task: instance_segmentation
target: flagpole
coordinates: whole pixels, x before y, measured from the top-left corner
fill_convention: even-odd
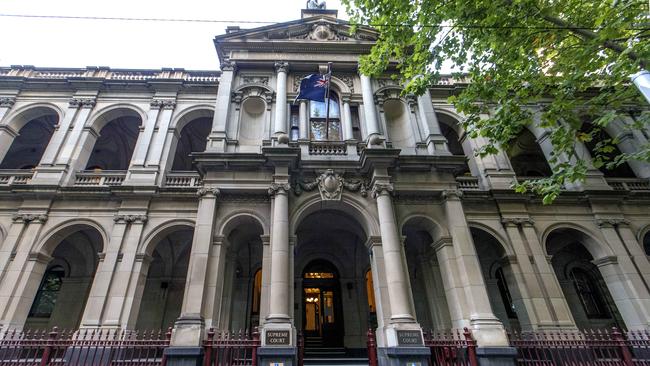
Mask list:
[[[332,62],[328,62],[327,79],[326,96],[325,100],[326,104],[326,124],[325,128],[327,129],[326,132],[329,140],[329,123],[330,101],[330,90],[331,72]]]

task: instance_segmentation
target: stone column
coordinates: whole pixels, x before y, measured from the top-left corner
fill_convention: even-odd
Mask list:
[[[521,227],[522,239],[525,240],[531,252],[533,270],[539,278],[540,288],[543,297],[548,305],[548,309],[552,318],[559,328],[564,328],[575,329],[575,322],[555,272],[550,262],[550,258],[546,253],[544,244],[540,242],[532,220],[528,219],[520,222]]]
[[[9,149],[14,139],[18,133],[8,126],[8,121],[4,121],[4,117],[15,103],[15,98],[11,97],[2,97],[0,100],[0,164]]]
[[[277,61],[274,65],[277,74],[276,75],[277,80],[276,89],[275,117],[274,122],[273,135],[277,137],[278,135],[287,133],[287,75],[289,64],[283,61]]]
[[[144,122],[144,130],[139,134],[134,151],[131,163],[132,166],[144,167],[154,132],[155,127],[157,124],[160,111],[163,106],[163,101],[159,99],[155,99],[150,102],[150,108],[147,114],[147,118]]]
[[[221,63],[221,76],[219,80],[219,87],[217,93],[216,106],[212,125],[212,129],[208,138],[208,142],[206,147],[206,151],[217,152],[224,152],[226,149],[226,142],[227,136],[226,132],[229,116],[232,87],[236,66],[235,62],[228,60]]]
[[[223,292],[226,263],[226,256],[229,246],[225,237],[220,235],[215,235],[210,253],[210,258],[208,262],[208,280],[204,297],[206,302],[205,307],[207,311],[212,317],[205,319],[207,327],[214,327],[219,328],[221,320],[222,302],[224,299]]]
[[[269,189],[269,194],[273,196],[273,205],[271,239],[271,253],[270,298],[269,313],[266,320],[267,323],[286,323],[290,321],[290,308],[289,288],[292,284],[289,277],[289,228],[288,205],[288,194],[290,187],[288,184],[281,184],[273,183]]]
[[[162,112],[161,112],[157,131],[152,141],[153,142],[146,162],[147,166],[160,166],[161,164],[162,153],[165,142],[169,134],[169,128],[176,103],[176,100],[164,100]]]
[[[350,104],[350,96],[342,96],[343,108],[343,114],[344,140],[353,140],[354,138],[353,133],[352,118]]]
[[[72,123],[78,113],[82,103],[77,99],[71,99],[67,110],[63,118],[59,123],[52,136],[41,159],[40,165],[47,166],[53,166],[56,160],[57,155],[63,146],[63,143],[70,129]]]
[[[650,288],[650,262],[645,252],[642,244],[638,241],[627,220],[620,220],[616,227],[618,233],[621,240],[627,249],[634,264],[640,273],[642,278],[648,287]]]
[[[45,214],[37,214],[19,213],[13,216],[14,225],[24,226],[22,233],[11,246],[13,250],[10,256],[11,260],[8,264],[0,286],[0,328],[22,328],[27,317],[35,296],[37,292],[48,262],[52,260],[50,256],[43,253],[32,251],[34,243],[40,235],[43,226],[49,217]]]
[[[107,307],[103,316],[102,325],[109,327],[116,327],[127,328],[126,322],[129,312],[138,312],[140,308],[134,308],[130,306],[133,300],[132,296],[128,296],[129,290],[132,286],[131,277],[139,277],[141,273],[134,271],[136,260],[138,256],[138,247],[140,243],[144,227],[147,221],[147,216],[143,214],[141,215],[119,215],[114,218],[117,222],[124,222],[128,227],[123,239],[122,249],[120,253],[122,257],[115,267],[111,285],[107,297]],[[146,280],[146,272],[144,276]]]
[[[267,315],[268,317],[270,302],[270,283],[271,259],[270,236],[266,235],[261,236],[262,244],[262,283],[260,303],[260,311],[259,316],[260,328],[264,325]]]
[[[300,134],[299,138],[302,140],[309,140],[309,126],[308,122],[309,118],[308,113],[307,102],[301,99],[299,109],[299,126]]]
[[[134,329],[138,318],[142,297],[146,284],[149,267],[153,259],[154,258],[150,255],[142,253],[135,254],[134,264],[125,301],[124,309],[127,310],[121,315],[120,322],[125,329]]]
[[[213,240],[217,199],[220,192],[216,187],[206,187],[198,189],[199,201],[196,223],[193,238],[186,282],[180,318],[176,321],[171,341],[171,345],[175,347],[189,347],[194,349],[200,347],[203,334],[204,308],[205,300],[203,295],[206,287],[207,279],[207,269],[209,257]]]
[[[379,125],[374,99],[371,80],[368,76],[361,74],[360,76],[362,92],[363,107],[365,118],[365,123],[368,141],[373,135],[380,135]]]
[[[624,320],[627,327],[632,330],[647,329],[650,324],[650,293],[616,231],[617,220],[601,219],[597,222],[605,239],[614,252],[615,256],[606,256],[594,259],[593,263],[598,266],[612,297]]]
[[[452,190],[444,192],[445,204],[445,211],[448,222],[448,227],[452,242],[451,248],[445,244],[443,256],[438,249],[439,260],[443,276],[460,276],[456,279],[447,279],[447,281],[461,287],[465,295],[465,308],[460,310],[463,314],[463,323],[470,325],[479,347],[507,347],[509,343],[502,324],[493,313],[489,301],[486,286],[481,273],[480,264],[462,206],[460,191]],[[455,271],[446,272],[443,263],[448,266],[453,259],[455,263]],[[450,305],[459,298],[447,298]],[[452,321],[459,322],[454,319],[452,314]],[[455,310],[456,315],[459,310]]]
[[[72,160],[73,154],[76,149],[81,147],[80,144],[82,133],[89,116],[96,103],[95,98],[89,98],[85,99],[73,99],[70,104],[77,104],[81,109],[77,113],[72,130],[63,144],[59,154],[56,160],[56,165],[72,165]]]
[[[420,128],[423,135],[422,137],[427,146],[428,153],[432,155],[450,155],[446,139],[442,134],[438,120],[435,112],[430,93],[427,88],[424,94],[417,97],[417,103],[418,115],[420,122]]]

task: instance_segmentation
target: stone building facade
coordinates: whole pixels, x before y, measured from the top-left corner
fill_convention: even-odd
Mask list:
[[[546,130],[526,130],[504,152],[481,158],[472,153],[486,141],[468,136],[458,124],[462,118],[447,101],[465,82],[445,77],[421,96],[401,95],[401,87],[389,76],[374,79],[358,73],[358,57],[368,52],[378,33],[363,27],[356,33],[331,10],[304,10],[300,20],[247,30],[232,27],[214,39],[222,71],[82,69],[51,69],[17,65],[0,69],[0,328],[75,328],[164,329],[174,325],[172,345],[182,348],[198,347],[206,329],[262,329],[262,348],[290,355],[300,330],[314,345],[364,349],[367,329],[375,327],[383,362],[426,329],[471,328],[481,349],[507,347],[506,330],[597,328],[616,326],[634,330],[650,327],[650,215],[650,166],[632,161],[614,172],[590,169],[586,183],[568,187],[553,205],[543,205],[538,198],[515,193],[510,187],[513,180],[548,175],[551,147]],[[333,62],[330,119],[323,119],[324,103],[293,100],[302,77],[325,69],[328,62]],[[648,141],[650,131],[630,133],[625,127],[635,116],[612,123],[606,133],[619,138],[619,150],[629,153]],[[590,146],[581,146],[588,157]]]

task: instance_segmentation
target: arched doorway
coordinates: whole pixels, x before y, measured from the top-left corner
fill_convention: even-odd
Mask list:
[[[333,209],[325,209],[314,212],[303,219],[297,229],[297,246],[295,250],[294,268],[295,288],[295,327],[305,333],[305,345],[307,349],[318,347],[345,347],[348,354],[361,354],[365,348],[366,334],[370,322],[366,277],[367,270],[370,266],[367,250],[364,246],[366,235],[357,221],[345,212]]]
[[[58,116],[53,110],[43,109],[41,115],[30,120],[18,131],[18,135],[14,138],[10,145],[0,147],[0,169],[33,169],[38,165],[42,157],[54,131],[55,126],[58,122]],[[3,157],[2,151],[8,147]]]
[[[44,273],[28,314],[25,324],[25,329],[49,329],[54,326],[64,329],[76,329],[79,325],[92,283],[99,260],[98,254],[102,251],[103,245],[102,235],[95,229],[84,225],[71,229],[55,247],[48,263],[44,265]]]
[[[193,235],[193,229],[189,226],[177,226],[158,241],[153,252],[146,279],[136,323],[136,329],[145,330],[164,330],[173,324],[180,315],[189,263],[189,257]]]

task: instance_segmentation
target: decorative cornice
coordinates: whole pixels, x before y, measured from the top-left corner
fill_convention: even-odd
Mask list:
[[[394,191],[394,187],[392,183],[375,183],[372,189],[371,194],[372,192],[372,197],[376,199],[378,197],[381,195],[386,194],[391,195]]]
[[[289,71],[289,63],[285,61],[277,61],[274,63],[274,67],[277,73],[283,72],[286,73]]]
[[[228,192],[224,192],[219,195],[219,200],[222,202],[235,202],[258,203],[263,203],[269,201],[269,195],[265,193],[254,193],[250,192],[242,193]]]
[[[244,84],[255,84],[268,86],[269,84],[270,79],[268,76],[252,75],[241,75],[241,83]]]
[[[457,189],[453,189],[449,190],[444,190],[442,193],[442,198],[445,200],[459,200],[463,197],[463,193],[461,190]]]
[[[15,103],[16,99],[13,97],[3,97],[1,98],[0,99],[0,107],[11,108]]]
[[[163,109],[173,110],[174,109],[176,105],[176,101],[172,100],[164,100],[163,103]]]
[[[19,223],[32,223],[30,222],[38,223],[42,224],[46,222],[48,218],[48,215],[44,214],[29,214],[17,213],[12,216],[13,221]]]
[[[220,195],[220,191],[218,188],[214,187],[202,187],[204,188],[199,188],[197,191],[197,196],[201,197],[208,196],[217,197]]]
[[[339,174],[335,173],[333,169],[328,169],[311,182],[297,181],[295,185],[294,192],[296,195],[300,195],[304,189],[304,191],[311,191],[317,188],[321,195],[322,200],[341,200],[343,189],[354,192],[360,192],[361,196],[366,197],[367,195],[367,188],[365,183],[361,181],[350,181],[345,179]]]
[[[507,217],[501,219],[501,223],[506,227],[532,225],[530,226],[534,225],[534,221],[532,218],[526,217]]]
[[[620,226],[629,225],[629,221],[625,219],[615,218],[609,218],[605,219],[596,219],[595,221],[598,226],[602,228],[612,228],[618,226]]]
[[[128,215],[118,214],[113,217],[114,222],[119,223],[142,223],[142,224],[146,223],[148,219],[147,215]]]
[[[285,195],[291,188],[291,187],[289,183],[272,183],[269,188],[267,193],[271,196],[275,196],[275,195],[284,193]]]

